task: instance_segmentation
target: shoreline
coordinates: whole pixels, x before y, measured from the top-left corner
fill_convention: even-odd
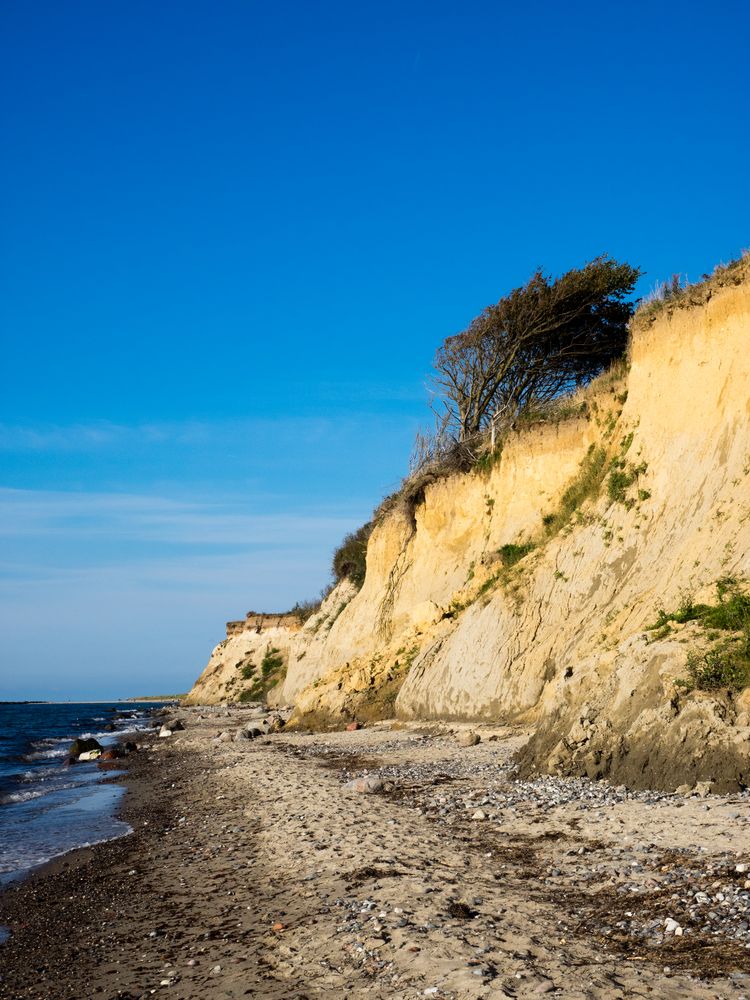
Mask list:
[[[390,997],[411,1000],[427,995],[457,1000],[548,995],[579,997],[741,998],[750,994],[750,939],[743,929],[744,865],[750,864],[750,799],[744,795],[691,798],[655,793],[631,793],[600,784],[549,778],[520,782],[511,762],[524,737],[515,731],[480,728],[481,743],[463,748],[443,726],[376,726],[356,732],[316,734],[284,733],[236,742],[230,736],[253,717],[248,710],[184,709],[186,729],[167,739],[151,738],[115,781],[127,785],[119,811],[134,833],[64,855],[0,894],[0,924],[10,925],[14,935],[0,948],[0,996],[21,1000],[81,1000],[82,996],[129,1000],[158,994],[174,998],[235,998]],[[346,782],[367,773],[376,779],[373,795],[346,788]],[[664,928],[669,918],[685,932],[679,936]]]

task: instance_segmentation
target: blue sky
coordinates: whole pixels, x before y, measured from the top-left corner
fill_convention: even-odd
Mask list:
[[[438,343],[541,265],[554,274],[605,252],[645,268],[640,293],[677,271],[693,279],[750,245],[746,52],[750,13],[746,3],[308,3],[10,3],[0,9],[0,134],[4,137],[0,165],[0,698],[122,696],[186,689],[223,633],[223,622],[250,609],[279,609],[318,592],[327,580],[331,549],[403,476],[415,428],[426,416],[424,380]]]

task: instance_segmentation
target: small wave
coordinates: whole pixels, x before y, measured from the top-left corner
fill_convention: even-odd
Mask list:
[[[60,773],[60,765],[52,767],[38,767],[32,770],[28,770],[17,776],[15,780],[25,783],[44,781],[51,777],[57,777]]]
[[[87,791],[90,785],[89,781],[72,780],[60,782],[51,782],[40,788],[29,789],[24,791],[16,791],[0,794],[0,806],[21,803],[42,798],[49,795],[55,795],[62,792],[74,792],[73,798],[67,797],[66,801],[74,801]]]
[[[43,751],[41,750],[32,752],[23,756],[22,760],[29,762],[37,760],[50,759],[67,756],[67,751],[65,748],[53,749],[52,748]]]
[[[12,803],[18,803],[27,801],[41,797],[47,793],[47,790],[29,790],[29,791],[9,793],[4,795],[0,795],[0,805],[4,805]]]

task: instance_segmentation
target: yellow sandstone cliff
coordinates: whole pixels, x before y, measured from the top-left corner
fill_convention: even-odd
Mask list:
[[[575,401],[568,419],[515,432],[492,467],[428,484],[417,501],[396,506],[377,523],[368,546],[366,579],[359,592],[347,581],[331,593],[321,611],[301,628],[273,641],[284,649],[286,675],[270,695],[278,703],[293,703],[299,725],[339,725],[354,718],[476,719],[520,723],[533,733],[523,756],[523,767],[602,776],[665,788],[706,779],[719,788],[750,784],[750,695],[723,690],[689,692],[679,683],[686,678],[688,660],[720,641],[697,621],[651,629],[661,607],[671,612],[687,602],[716,602],[719,581],[741,593],[750,576],[750,268],[746,259],[725,279],[713,280],[696,292],[692,304],[667,306],[655,316],[639,315],[633,325],[629,367],[602,377]],[[234,639],[217,652],[190,696],[193,701],[222,700],[235,669]]]

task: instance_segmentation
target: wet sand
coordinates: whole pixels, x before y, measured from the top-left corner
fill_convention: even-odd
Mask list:
[[[746,795],[709,798],[651,795],[580,782],[517,782],[511,761],[524,736],[508,730],[479,729],[481,744],[463,748],[448,732],[433,728],[377,726],[355,732],[309,735],[282,733],[250,741],[216,742],[219,731],[233,734],[249,714],[182,710],[187,729],[131,757],[122,815],[135,830],[125,839],[69,854],[0,897],[0,924],[10,925],[14,936],[0,948],[0,995],[4,998],[205,998],[422,997],[709,998],[750,996],[750,953],[745,912],[750,903],[743,866],[750,861],[750,802]],[[370,794],[345,788],[346,782],[367,773],[383,784]]]

